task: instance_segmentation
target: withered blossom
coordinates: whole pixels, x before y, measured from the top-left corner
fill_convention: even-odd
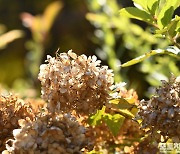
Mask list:
[[[18,128],[18,120],[21,119],[28,117],[32,119],[33,119],[34,115],[34,113],[31,107],[28,103],[26,103],[21,99],[17,97],[17,96],[13,94],[10,94],[6,96],[0,96],[0,152],[5,149],[5,144],[6,140],[12,138],[13,136],[12,131],[17,128]]]
[[[138,118],[139,116],[142,120],[142,128],[150,130],[148,131],[155,140],[160,141],[166,140],[170,138],[175,142],[180,142],[180,76],[176,78],[172,76],[169,81],[170,82],[162,81],[162,86],[156,89],[156,95],[151,98],[150,100],[146,101],[142,100],[139,107]],[[163,140],[161,140],[161,135],[163,136]]]
[[[97,60],[97,56],[92,56],[87,57],[86,55],[77,56],[74,52],[68,50],[68,53],[61,53],[55,58],[50,57],[52,56],[47,56],[47,61],[46,59],[47,64],[42,64],[40,67],[40,72],[38,77],[41,82],[42,87],[41,90],[42,98],[48,102],[48,107],[51,112],[58,111],[64,111],[68,112],[69,111],[76,110],[77,113],[84,114],[88,115],[90,113],[94,113],[98,109],[102,108],[102,107],[108,100],[109,93],[110,87],[113,83],[113,77],[114,75],[110,69],[106,66],[100,66],[101,61]]]
[[[52,114],[54,115],[48,114],[41,114],[36,117],[33,121],[28,118],[19,120],[19,122],[20,128],[18,129],[13,130],[13,132],[14,140],[11,139],[7,141],[6,148],[8,149],[4,151],[4,152],[12,154],[20,153],[35,154],[68,154],[81,153],[81,150],[91,143],[87,141],[89,141],[85,136],[85,128],[82,126],[80,126],[76,119],[69,114],[63,114],[65,115],[60,114],[58,115]]]

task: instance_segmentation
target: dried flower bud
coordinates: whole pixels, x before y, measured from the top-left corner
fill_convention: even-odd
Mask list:
[[[13,137],[12,132],[12,130],[18,128],[18,120],[21,119],[28,117],[30,117],[32,120],[34,116],[34,114],[29,104],[26,103],[22,100],[17,97],[17,96],[11,94],[7,96],[0,96],[0,151],[4,150],[5,146],[4,146],[7,139],[11,138]]]
[[[67,111],[65,112],[71,111],[75,109],[78,113],[88,114],[94,112],[98,109],[102,107],[108,100],[108,94],[110,87],[113,83],[113,75],[112,70],[108,69],[108,67],[104,66],[100,67],[101,60],[97,60],[96,56],[88,57],[84,55],[78,56],[74,53],[72,51],[68,51],[68,53],[62,53],[55,58],[50,57],[52,56],[47,56],[47,60],[48,64],[42,64],[40,67],[40,72],[38,77],[41,82],[42,87],[41,90],[42,98],[48,102],[48,107],[52,112],[60,110],[57,108],[59,107],[61,111]]]
[[[36,118],[33,122],[29,119],[25,119],[19,120],[19,124],[22,128],[13,130],[13,134],[15,139],[7,141],[7,143],[6,147],[9,153],[15,154],[16,153],[25,153],[29,154],[34,153],[51,153],[55,154],[66,153],[66,154],[81,153],[81,149],[86,147],[88,145],[88,141],[85,136],[85,132],[82,126],[79,125],[75,118],[70,115],[71,114],[58,115],[52,114],[54,115],[46,114],[45,115],[41,115],[36,117]]]
[[[175,78],[176,77],[172,76],[169,82],[163,81],[161,87],[157,88],[156,92],[157,96],[153,96],[149,101],[141,101],[138,114],[142,119],[142,127],[145,128],[149,128],[150,130],[151,135],[157,140],[156,135],[157,137],[159,132],[164,138],[169,138],[174,139],[172,138],[178,137],[180,141],[180,138],[180,111],[180,86],[179,77]],[[146,111],[144,107],[144,106],[147,106]],[[160,136],[158,140],[159,142],[160,140]]]

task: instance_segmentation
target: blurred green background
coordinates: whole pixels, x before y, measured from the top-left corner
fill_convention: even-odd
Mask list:
[[[78,54],[82,54],[91,55],[96,54],[103,64],[108,66],[114,70],[116,82],[124,81],[128,83],[128,87],[137,90],[140,98],[149,97],[153,90],[153,87],[160,86],[160,80],[168,78],[172,73],[179,75],[179,69],[180,63],[172,57],[164,55],[152,57],[139,64],[134,65],[126,68],[120,68],[119,65],[145,53],[150,51],[151,49],[164,48],[171,44],[166,40],[161,39],[154,36],[150,27],[142,22],[119,16],[119,11],[122,7],[131,6],[133,5],[131,0],[122,1],[114,0],[61,0],[57,1],[49,0],[36,0],[10,1],[0,0],[0,86],[7,89],[14,89],[12,90],[19,93],[24,97],[40,97],[40,84],[37,78],[40,64],[44,62],[47,54],[54,56],[59,47],[59,52],[66,52],[71,49]]]

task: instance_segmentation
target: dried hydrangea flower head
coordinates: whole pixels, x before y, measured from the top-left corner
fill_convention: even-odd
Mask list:
[[[33,98],[26,98],[24,101],[28,103],[32,106],[33,112],[36,114],[40,113],[41,111],[45,111],[47,107],[47,103],[43,100],[40,98],[35,98],[37,99]]]
[[[35,120],[33,122],[29,119],[25,119],[19,120],[19,124],[22,128],[13,130],[13,134],[15,139],[7,141],[6,147],[8,152],[14,154],[19,153],[36,154],[68,154],[81,153],[82,148],[85,148],[88,144],[88,140],[85,136],[85,128],[82,126],[80,126],[76,119],[69,114],[63,114],[65,115],[60,114],[58,115],[52,114],[54,115],[46,114],[42,114],[38,116],[37,116]]]
[[[24,101],[20,99],[15,95],[9,94],[11,95],[5,96],[0,96],[0,152],[5,148],[5,144],[6,140],[13,137],[12,132],[12,130],[18,128],[18,120],[21,119],[28,117],[32,119],[33,119],[34,115],[31,108],[29,104],[25,103]]]
[[[142,120],[142,127],[144,128],[148,128],[150,133],[151,133],[152,137],[159,141],[161,134],[165,139],[170,138],[174,140],[172,141],[179,142],[180,140],[180,76],[176,78],[172,76],[169,81],[170,82],[162,81],[162,86],[158,88],[157,88],[156,92],[157,96],[153,96],[149,101],[146,101],[142,100],[140,104],[139,109],[138,115]]]
[[[71,111],[75,109],[77,113],[81,113],[88,114],[94,112],[98,109],[102,107],[108,100],[108,94],[110,87],[113,83],[113,74],[111,70],[106,66],[100,66],[101,61],[97,60],[97,56],[88,57],[85,55],[78,56],[74,53],[72,51],[68,51],[68,53],[61,53],[55,58],[50,57],[52,56],[47,56],[47,61],[46,59],[47,64],[42,64],[40,67],[40,72],[38,77],[41,82],[42,87],[41,91],[42,95],[42,98],[49,102],[47,107],[52,111],[58,111],[59,109],[66,112]]]

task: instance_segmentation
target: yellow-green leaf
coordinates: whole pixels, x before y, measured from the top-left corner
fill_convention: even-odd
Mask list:
[[[103,119],[107,125],[108,127],[111,131],[114,136],[117,136],[120,129],[125,119],[125,117],[119,114],[113,114],[115,115],[108,114],[106,113],[103,117]]]
[[[166,0],[160,11],[160,12],[157,17],[157,22],[160,29],[162,29],[168,25],[172,18],[174,12],[176,8],[180,6],[180,1],[178,0]]]
[[[135,101],[137,101],[135,98],[131,97],[129,98],[125,98],[126,101],[130,104],[135,104]]]
[[[152,15],[154,15],[158,7],[159,0],[133,0],[134,3],[136,7],[140,9],[141,8],[137,6],[140,5],[143,9],[144,10]]]
[[[120,109],[128,109],[133,107],[135,105],[130,104],[126,99],[122,98],[117,98],[119,99],[114,99],[110,100],[110,102],[113,106],[114,107]]]
[[[138,63],[150,57],[151,56],[155,55],[161,52],[161,50],[152,50],[152,51],[145,53],[145,54],[131,60],[121,65],[121,67],[127,67]]]
[[[133,0],[133,1],[135,4],[136,7],[136,4],[140,5],[143,9],[147,10],[147,1],[149,0]]]
[[[103,116],[105,112],[105,108],[107,107],[103,106],[104,107],[100,110],[97,110],[96,114],[93,115],[89,117],[88,122],[91,126],[95,126],[99,124],[100,124],[101,120],[102,120],[102,116]]]
[[[134,107],[135,108],[132,108],[130,112],[134,115],[136,115],[138,111],[138,108]]]
[[[155,15],[155,11],[156,12],[158,8],[159,0],[147,0],[147,8],[151,14],[151,15]]]
[[[180,21],[178,21],[175,31],[180,32]]]
[[[177,16],[172,20],[171,21],[168,25],[167,30],[169,35],[173,38],[175,36],[177,31],[178,31],[177,28],[180,28],[179,25],[180,21],[180,17]]]
[[[176,32],[180,32],[180,16],[175,16],[175,20],[174,18],[175,21],[173,22],[176,22],[176,26],[175,30]]]
[[[160,49],[156,50],[153,50],[149,52],[145,53],[145,54],[131,60],[121,65],[121,67],[127,67],[138,63],[141,62],[146,59],[154,55],[161,54],[167,54],[174,57],[178,59],[180,59],[180,51],[177,47],[173,46],[171,47],[169,47],[164,50]]]
[[[151,15],[144,11],[134,7],[126,7],[128,8],[124,8],[120,10],[120,15],[130,17],[128,18],[132,18],[144,21],[149,23],[153,23],[153,19],[152,19]]]
[[[134,116],[129,110],[125,109],[120,109],[119,108],[118,113],[127,118],[130,119],[134,118]]]

